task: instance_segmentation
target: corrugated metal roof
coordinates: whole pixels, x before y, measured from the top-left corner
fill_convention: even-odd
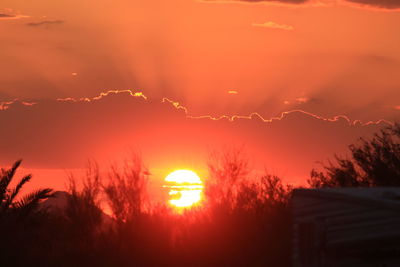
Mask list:
[[[351,203],[357,205],[366,206],[370,208],[380,208],[389,209],[400,213],[400,188],[388,187],[378,187],[376,188],[332,188],[310,189],[295,189],[293,195],[293,204],[296,209],[300,209],[308,207],[314,203],[315,203],[315,199],[321,200],[325,199],[329,199],[341,202]],[[301,198],[301,201],[296,201],[295,198]]]

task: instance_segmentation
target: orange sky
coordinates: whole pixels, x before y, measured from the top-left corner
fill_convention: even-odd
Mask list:
[[[354,120],[371,121],[398,119],[400,112],[400,34],[400,0],[337,0],[227,1],[157,0],[127,1],[83,0],[79,1],[21,0],[2,0],[0,4],[0,122],[10,130],[0,133],[0,164],[7,164],[20,157],[24,158],[28,169],[48,169],[59,170],[82,167],[89,156],[106,162],[132,148],[142,151],[151,168],[163,170],[178,165],[196,165],[203,169],[209,151],[221,146],[235,144],[244,145],[258,166],[268,165],[269,169],[294,180],[305,177],[315,162],[341,152],[360,135],[369,136],[382,125],[350,125]],[[149,99],[135,98],[124,92],[89,102],[56,101],[61,98],[93,98],[106,91],[126,89],[142,93]],[[233,121],[190,118],[186,116],[250,115],[255,111],[267,121],[254,116]],[[168,103],[161,103],[165,96],[187,108],[188,114]],[[344,114],[349,120],[325,121]],[[16,98],[25,104],[6,104]],[[283,117],[269,123],[272,117]],[[37,103],[30,107],[25,103]]]

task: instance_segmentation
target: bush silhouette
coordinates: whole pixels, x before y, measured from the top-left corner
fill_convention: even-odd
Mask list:
[[[121,168],[113,167],[105,179],[101,178],[96,165],[91,164],[80,190],[75,182],[71,182],[69,192],[70,196],[63,216],[55,216],[46,222],[48,231],[52,232],[52,253],[48,254],[47,262],[54,263],[57,259],[65,265],[126,266],[235,266],[239,265],[254,266],[264,265],[279,266],[290,266],[290,217],[288,204],[291,188],[284,186],[278,177],[267,175],[260,177],[250,177],[247,160],[241,151],[230,150],[220,153],[215,153],[209,166],[210,176],[206,185],[210,185],[211,190],[206,190],[206,200],[204,205],[178,214],[165,204],[149,205],[146,189],[149,172],[144,166],[139,157],[135,156]],[[101,204],[98,199],[103,199],[111,209],[112,224],[103,224],[99,216]],[[58,233],[57,229],[62,229],[62,233]]]
[[[307,181],[311,187],[359,187],[366,186],[370,187],[377,186],[400,186],[400,123],[395,124],[387,127],[374,135],[372,139],[368,140],[361,138],[358,144],[349,145],[350,154],[350,158],[342,158],[335,155],[335,163],[330,162],[329,164],[323,167],[324,171],[311,170],[311,178]]]
[[[207,208],[210,215],[209,233],[204,233],[204,236],[215,236],[211,254],[215,260],[210,266],[222,265],[275,266],[290,266],[290,219],[289,204],[292,188],[284,185],[279,177],[266,174],[260,177],[251,173],[248,160],[242,150],[235,148],[221,152],[213,154],[209,163],[209,181],[206,185],[206,196]]]

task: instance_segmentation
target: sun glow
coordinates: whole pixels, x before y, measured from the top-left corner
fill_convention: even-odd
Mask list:
[[[188,170],[176,170],[168,175],[164,180],[170,184],[163,187],[170,189],[169,194],[172,199],[169,200],[169,203],[174,206],[180,208],[187,208],[192,206],[200,201],[202,197],[202,193],[203,187],[202,182],[199,176],[195,172]]]

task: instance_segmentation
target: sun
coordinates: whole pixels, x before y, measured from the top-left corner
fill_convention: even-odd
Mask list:
[[[200,201],[202,197],[203,185],[202,181],[198,175],[194,172],[190,170],[177,170],[166,176],[165,181],[170,184],[163,186],[170,189],[169,194],[172,199],[168,200],[170,204],[178,208],[186,208],[190,207],[194,205]]]

